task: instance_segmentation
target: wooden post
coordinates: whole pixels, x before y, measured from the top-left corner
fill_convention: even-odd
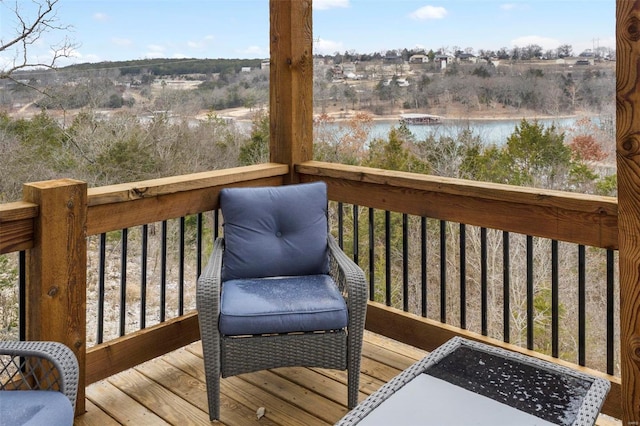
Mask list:
[[[616,76],[617,86],[616,105],[617,128],[616,133],[617,152],[619,223],[620,311],[622,401],[623,424],[628,425],[640,425],[640,161],[640,75],[640,0],[617,0],[616,9],[616,53],[617,57]]]
[[[293,165],[313,159],[313,83],[312,0],[270,0],[270,161],[290,165],[289,182],[297,181]]]
[[[68,179],[25,184],[23,190],[23,200],[39,205],[39,215],[34,220],[34,247],[27,252],[26,308],[26,340],[35,340],[58,341],[70,347],[76,355],[80,368],[78,395],[76,406],[76,414],[82,414],[85,410],[86,320],[86,270],[87,264],[86,243],[87,187],[86,183]]]

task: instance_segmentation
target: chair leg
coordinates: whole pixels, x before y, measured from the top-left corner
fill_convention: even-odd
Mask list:
[[[360,329],[356,327],[356,331],[349,333],[348,338],[348,402],[348,408],[351,409],[358,405],[361,359],[363,339],[363,325]]]
[[[201,329],[203,354],[206,385],[210,421],[219,420],[220,416],[220,382],[221,378],[220,357],[220,344],[218,334],[212,337]]]
[[[211,421],[218,420],[220,419],[220,375],[218,374],[216,375],[207,375],[206,380],[207,391],[207,395],[209,411],[209,417]]]
[[[348,371],[348,409],[353,409],[358,404],[359,388],[359,377],[360,373],[359,369],[355,370],[356,369]]]

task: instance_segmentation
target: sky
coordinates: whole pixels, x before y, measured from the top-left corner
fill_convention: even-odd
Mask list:
[[[313,23],[314,53],[327,54],[349,51],[372,53],[404,48],[449,49],[495,50],[537,44],[548,50],[566,44],[571,45],[575,54],[597,47],[615,48],[615,0],[442,0],[313,0]],[[49,31],[28,49],[30,56],[44,62],[52,47],[67,37],[76,45],[71,58],[66,58],[62,64],[158,58],[269,58],[269,0],[58,0],[56,24],[67,29],[63,31]],[[18,6],[24,15],[28,16],[35,0],[16,0],[9,2],[0,2],[0,38],[4,43],[13,36],[16,20],[8,7]],[[0,53],[0,67],[16,53],[9,49]]]

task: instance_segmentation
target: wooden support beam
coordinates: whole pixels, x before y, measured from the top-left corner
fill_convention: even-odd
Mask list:
[[[621,372],[622,386],[622,420],[625,425],[640,425],[640,161],[640,78],[640,0],[617,0],[616,9],[616,52],[617,56],[616,77],[617,82],[616,107],[616,129],[618,184],[619,226],[620,307]]]
[[[27,253],[26,308],[26,340],[53,341],[64,343],[74,351],[80,367],[79,386],[76,407],[76,414],[82,414],[85,410],[86,310],[86,276],[87,254],[86,241],[87,187],[86,183],[69,179],[24,184],[23,191],[24,201],[39,205],[39,214],[34,220],[34,235],[33,246]]]
[[[312,159],[313,155],[313,83],[312,0],[270,0],[270,161],[290,165],[288,184],[297,180],[293,165]]]

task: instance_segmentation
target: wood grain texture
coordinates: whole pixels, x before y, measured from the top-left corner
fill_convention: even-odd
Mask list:
[[[69,179],[30,183],[25,185],[23,190],[24,201],[39,205],[39,214],[34,220],[33,247],[27,252],[26,299],[26,340],[56,341],[66,344],[75,354],[80,368],[79,383],[84,383],[85,375],[86,345],[86,279],[87,249],[86,240],[87,190],[86,183]],[[76,413],[84,413],[84,386],[79,385]]]
[[[616,5],[617,56],[616,77],[617,132],[616,143],[618,178],[620,266],[620,313],[621,345],[622,419],[625,424],[634,425],[640,424],[640,119],[640,29],[640,0],[617,0]]]
[[[176,349],[200,339],[197,314],[193,312],[188,314],[124,336],[92,347],[87,351],[86,362],[87,368],[86,381],[87,385],[101,380]]]
[[[618,237],[617,222],[618,206],[615,198],[511,186],[360,167],[310,161],[296,166],[302,181],[324,180],[328,185],[329,199],[357,205],[456,222],[599,247],[613,249],[618,248]]]
[[[131,376],[128,372],[122,373],[116,378],[96,383],[88,387],[87,396],[91,401],[87,413],[77,418],[75,425],[96,424],[111,424],[108,420],[118,419],[120,424],[145,425],[168,424],[168,419],[176,419],[177,426],[187,424],[183,419],[195,419],[194,415],[186,415],[184,410],[190,408],[167,393],[172,393],[191,404],[193,410],[201,413],[206,395],[201,343],[197,342],[134,368],[136,372],[151,380],[146,382],[140,375]],[[334,404],[335,395],[327,395],[328,391],[346,395],[346,377],[341,376],[342,371],[314,368],[304,372],[299,368],[282,368],[268,374],[251,373],[221,379],[222,418],[220,422],[206,422],[201,424],[252,425],[278,424],[288,426],[309,425],[316,426],[333,424],[341,418],[346,409],[343,405]],[[361,373],[361,391],[366,395],[378,389],[393,376],[423,357],[426,353],[383,337],[365,331],[363,354],[363,364],[367,370]],[[317,376],[311,373],[317,373],[330,379],[336,383],[324,383],[319,389],[314,381]],[[613,426],[617,424],[600,416],[596,424],[600,426]],[[156,388],[150,392],[143,386],[131,385],[131,379]],[[266,409],[265,416],[258,420],[255,414],[259,406]],[[266,386],[263,382],[277,376],[277,386]],[[313,414],[318,411],[318,407],[324,407],[327,411],[322,412],[323,420]],[[161,404],[165,404],[160,412],[155,405],[162,399]],[[301,398],[287,399],[292,391]],[[165,388],[167,392],[157,389],[157,385]],[[168,412],[175,406],[176,414]],[[162,401],[171,401],[171,406]]]
[[[89,189],[88,200],[87,234],[92,235],[184,216],[212,210],[218,207],[218,196],[221,189],[227,186],[252,186],[281,185],[289,169],[285,164],[264,164],[263,165],[243,167],[147,181]]]
[[[28,249],[33,247],[34,219],[39,215],[39,207],[35,204],[22,201],[4,204],[0,204],[0,254],[9,253]]]
[[[313,81],[312,4],[311,0],[270,0],[270,160],[275,163],[291,165],[313,159]],[[291,167],[288,183],[296,181],[297,177]]]

